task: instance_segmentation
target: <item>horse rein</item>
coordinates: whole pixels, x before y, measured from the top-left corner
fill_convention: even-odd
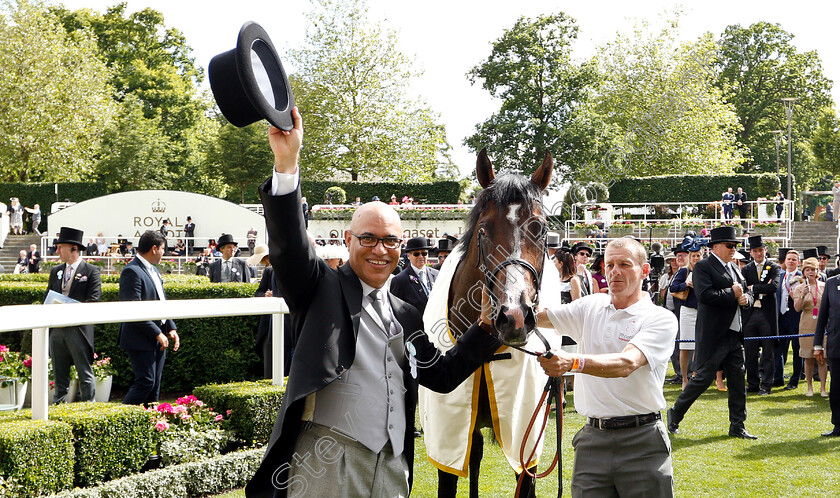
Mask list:
[[[561,459],[561,452],[563,417],[563,410],[560,392],[560,383],[562,378],[549,377],[544,388],[543,392],[526,429],[520,449],[520,463],[522,470],[518,478],[515,496],[519,497],[522,484],[526,475],[531,478],[538,479],[550,475]],[[541,438],[545,430],[550,413],[551,401],[555,401],[556,433],[556,451],[552,463],[548,469],[541,473],[533,473],[527,469],[527,462],[531,461],[536,452],[536,444],[527,459],[524,458],[524,448],[542,406],[546,402],[546,409],[537,441]],[[492,291],[494,287],[495,275],[508,266],[516,265],[525,268],[533,277],[536,291],[534,303],[538,302],[541,283],[541,275],[531,263],[521,258],[509,258],[496,265],[492,271],[488,271],[487,256],[483,247],[483,242],[487,235],[483,227],[477,230],[478,261],[475,266],[482,271],[486,289],[491,305],[491,315],[495,316],[495,312],[498,308],[498,304]],[[536,334],[545,346],[545,353],[534,352],[518,346],[507,345],[511,348],[532,356],[550,358],[554,356],[550,344],[538,328],[533,328]],[[558,497],[562,497],[562,463],[558,468]],[[532,312],[536,318],[536,304],[531,306]]]

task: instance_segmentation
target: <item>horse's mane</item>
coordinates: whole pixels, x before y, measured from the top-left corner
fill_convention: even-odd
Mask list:
[[[488,204],[493,203],[501,207],[516,203],[524,203],[529,206],[541,201],[542,192],[537,185],[531,182],[529,178],[522,175],[509,173],[496,177],[489,187],[479,193],[474,206],[469,214],[464,232],[457,243],[463,247],[465,251],[469,248],[471,240],[475,233],[477,223],[483,211],[487,208]]]

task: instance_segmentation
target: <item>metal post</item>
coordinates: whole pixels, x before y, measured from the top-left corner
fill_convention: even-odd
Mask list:
[[[791,134],[791,129],[792,109],[794,102],[799,99],[794,97],[780,99],[785,107],[788,125],[787,133],[788,135],[788,150],[787,173],[787,198],[792,199],[791,170],[792,147]]]
[[[284,383],[284,346],[283,342],[284,326],[283,314],[276,313],[271,315],[272,327],[272,384],[282,387]]]
[[[32,419],[37,420],[48,420],[48,395],[49,389],[48,366],[48,346],[49,328],[37,328],[32,330],[32,384],[31,388],[32,412]]]

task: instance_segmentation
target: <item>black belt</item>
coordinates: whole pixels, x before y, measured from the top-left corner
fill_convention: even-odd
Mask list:
[[[599,418],[588,418],[588,424],[601,430],[616,430],[642,426],[650,424],[655,422],[661,420],[661,416],[659,412],[649,413],[650,414],[598,419]]]

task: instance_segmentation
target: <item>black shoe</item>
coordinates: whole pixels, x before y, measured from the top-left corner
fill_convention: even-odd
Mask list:
[[[836,425],[831,431],[824,433],[821,434],[822,437],[840,437],[840,427],[839,429]]]
[[[674,421],[673,409],[669,409],[667,412],[667,428],[670,433],[675,434],[679,434],[679,423]]]
[[[760,389],[758,393],[759,396],[765,396],[771,394],[771,391],[766,389]]]
[[[417,438],[421,437],[422,435],[421,431],[415,428],[413,432],[414,432],[414,437]]]
[[[682,383],[682,379],[681,375],[675,375],[675,376],[667,380],[671,384],[680,384]]]
[[[798,388],[798,385],[795,385],[789,384],[783,388],[785,389],[783,390],[794,390]]]
[[[745,439],[753,440],[757,440],[759,438],[749,433],[744,429],[734,430],[730,429],[729,434],[730,437],[735,437]]]

